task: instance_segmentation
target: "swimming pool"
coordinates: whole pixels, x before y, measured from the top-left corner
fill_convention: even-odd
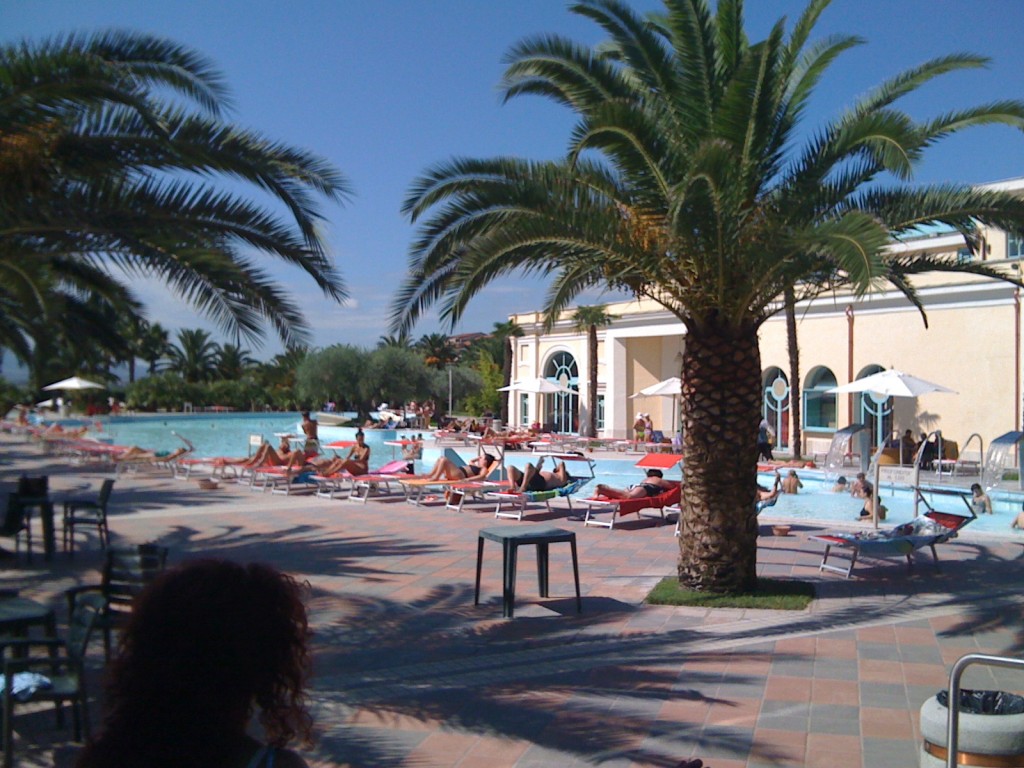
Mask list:
[[[298,413],[231,413],[227,414],[178,414],[108,417],[101,420],[104,429],[97,434],[117,444],[136,445],[156,450],[172,450],[182,445],[175,432],[195,443],[197,457],[247,455],[249,434],[259,434],[276,445],[275,433],[298,433],[300,417]],[[784,519],[789,521],[854,523],[864,502],[845,493],[831,493],[831,484],[812,472],[802,473],[801,478],[805,487],[799,494],[782,496],[776,505],[761,514],[766,519]],[[1019,535],[1008,528],[1020,509],[1020,496],[994,490],[991,494],[994,512],[971,523],[968,530],[1006,535]],[[643,472],[634,466],[640,456],[630,455],[623,458],[602,458],[595,461],[596,481],[619,487],[635,484],[642,480]],[[371,467],[375,468],[400,455],[397,449],[384,442],[420,432],[416,430],[365,430],[366,439],[371,448]],[[889,509],[885,526],[908,521],[913,517],[913,497],[910,490],[882,487],[879,499]],[[928,501],[939,510],[963,514],[968,510],[956,496],[926,494]],[[444,448],[435,447],[426,432],[427,440],[423,458],[415,464],[418,472],[428,471]],[[355,429],[320,426],[321,442],[325,444],[335,439],[352,439]],[[506,463],[521,468],[538,458],[529,453],[509,452]],[[772,474],[761,474],[758,481],[770,487],[774,479]],[[468,447],[459,449],[463,457],[472,457],[474,450]],[[666,472],[668,478],[679,478],[679,469]],[[592,487],[582,490],[588,494]]]
[[[796,495],[782,494],[775,505],[763,511],[760,516],[767,519],[781,519],[806,522],[837,521],[852,523],[857,521],[864,501],[845,492],[831,492],[832,482],[803,472],[800,476],[805,487]],[[1020,509],[1020,494],[1010,494],[1004,491],[995,490],[989,493],[993,504],[993,515],[980,515],[966,530],[1001,535],[1018,535],[1009,528]],[[887,517],[880,527],[888,527],[909,521],[914,517],[913,493],[911,489],[884,485],[879,488],[879,500],[887,509]],[[923,496],[936,510],[963,515],[969,514],[967,507],[958,495],[950,495],[924,490]],[[758,482],[770,488],[775,477],[771,474],[761,473]],[[918,513],[923,514],[929,510],[924,504],[919,504]],[[971,494],[965,490],[967,498]]]

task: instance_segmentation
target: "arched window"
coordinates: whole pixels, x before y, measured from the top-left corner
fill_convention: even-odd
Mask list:
[[[578,392],[578,367],[574,358],[569,352],[556,352],[547,362],[544,368],[544,377],[553,382],[574,390],[572,393],[561,393],[542,395],[542,412],[545,417],[542,423],[556,432],[578,432],[579,399]]]
[[[855,394],[855,412],[859,414],[860,422],[867,426],[875,445],[884,445],[892,433],[893,426],[892,405],[892,396],[882,396],[869,392]],[[879,365],[869,365],[860,372],[856,378],[860,379],[884,371],[883,367]]]
[[[775,432],[776,447],[786,449],[789,445],[789,426],[790,388],[785,374],[779,367],[770,367],[763,374],[763,385],[762,414]]]
[[[837,380],[832,371],[826,367],[820,366],[814,368],[809,372],[803,390],[803,427],[807,430],[828,430],[833,431],[837,429],[837,395],[826,391],[837,386]]]

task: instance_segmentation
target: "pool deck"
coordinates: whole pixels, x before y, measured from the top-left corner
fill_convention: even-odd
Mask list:
[[[972,534],[969,526],[958,539],[939,547],[940,568],[925,553],[912,569],[899,559],[860,563],[851,579],[818,572],[822,546],[807,538],[822,529],[798,524],[788,537],[773,537],[767,518],[758,544],[761,575],[808,579],[819,583],[819,597],[805,613],[643,606],[646,591],[674,569],[679,550],[670,526],[632,519],[613,530],[583,526],[537,509],[528,518],[577,532],[584,612],[576,614],[568,552],[551,547],[551,599],[537,598],[532,553],[522,552],[515,619],[501,619],[500,549],[485,548],[481,606],[473,606],[477,530],[483,527],[527,524],[493,518],[493,504],[468,505],[463,513],[383,499],[364,503],[258,493],[233,485],[210,492],[154,471],[118,478],[109,523],[116,544],[157,540],[171,548],[172,562],[205,556],[267,561],[308,580],[316,650],[311,700],[318,731],[318,746],[306,757],[312,766],[386,766],[484,768],[559,766],[671,766],[695,756],[713,768],[776,766],[916,766],[919,706],[946,684],[951,663],[969,651],[1024,656],[1022,599],[1024,540]],[[97,580],[102,557],[94,538],[81,538],[78,555],[0,561],[0,586],[55,605],[63,622],[63,589]],[[10,486],[22,472],[50,474],[54,498],[95,488],[110,473],[66,464],[28,444],[0,435],[0,481]],[[21,766],[72,766],[77,750],[67,730],[56,730],[49,711],[17,719],[17,757]],[[974,667],[964,686],[1022,690],[1024,680]],[[89,653],[93,722],[101,721],[102,650],[97,642]]]

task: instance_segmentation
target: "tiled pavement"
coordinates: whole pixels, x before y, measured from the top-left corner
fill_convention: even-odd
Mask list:
[[[469,507],[462,513],[383,500],[358,503],[252,493],[236,486],[210,491],[154,474],[117,480],[111,527],[119,542],[158,540],[171,547],[173,561],[207,555],[270,562],[310,581],[309,605],[316,635],[316,673],[311,697],[318,725],[318,744],[308,760],[315,766],[517,767],[546,766],[673,766],[694,755],[713,768],[741,766],[916,766],[920,704],[945,685],[951,663],[972,650],[1022,656],[1024,629],[1020,598],[1022,541],[964,535],[940,549],[941,570],[926,556],[911,570],[897,559],[858,566],[853,580],[817,573],[821,547],[806,539],[812,528],[798,526],[790,537],[772,537],[766,525],[758,554],[761,573],[820,581],[819,598],[806,613],[671,608],[641,605],[648,588],[673,571],[678,550],[670,527],[633,521],[613,530],[590,528],[536,511],[531,522],[552,522],[577,532],[585,610],[576,614],[567,546],[552,545],[551,599],[537,599],[531,550],[522,550],[515,620],[501,619],[499,547],[486,543],[481,606],[472,606],[477,531],[481,526],[526,524],[493,518],[491,505]],[[4,561],[0,585],[60,605],[62,589],[96,579],[100,558],[95,541],[87,541],[73,562],[60,553],[50,564]],[[63,467],[21,443],[0,443],[0,481],[11,482],[23,469],[49,473],[56,495],[97,485],[103,473]],[[19,719],[19,764],[70,766],[76,751],[46,712]],[[1024,689],[1024,681],[975,667],[964,680],[967,687]],[[101,653],[93,656],[94,721],[100,720]]]

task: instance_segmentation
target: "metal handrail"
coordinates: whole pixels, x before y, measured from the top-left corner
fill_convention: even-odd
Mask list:
[[[983,654],[967,654],[956,661],[950,673],[947,730],[947,745],[946,764],[947,768],[957,768],[958,746],[958,727],[960,704],[960,680],[966,668],[974,664],[979,664],[998,667],[1013,668],[1024,670],[1024,659],[1019,659]]]

